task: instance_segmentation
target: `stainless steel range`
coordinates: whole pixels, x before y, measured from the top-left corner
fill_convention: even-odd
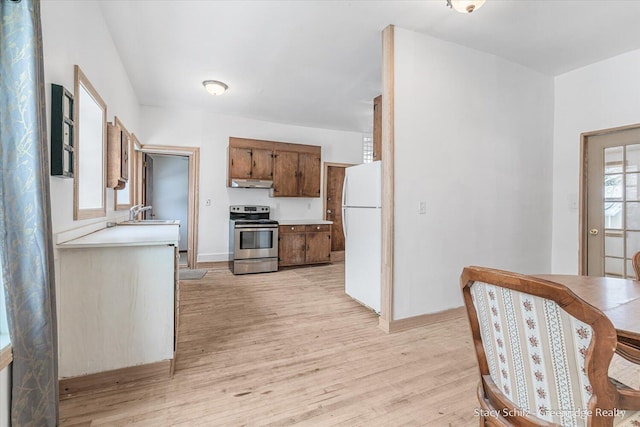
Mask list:
[[[235,274],[242,274],[277,271],[278,267],[278,222],[270,219],[270,206],[251,206],[235,205],[230,207],[229,249],[230,257],[229,268]]]

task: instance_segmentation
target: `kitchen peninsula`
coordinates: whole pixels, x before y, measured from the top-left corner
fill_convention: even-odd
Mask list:
[[[133,380],[158,376],[169,377],[175,349],[175,316],[177,308],[177,263],[176,259],[179,237],[179,224],[162,225],[131,225],[106,228],[84,236],[58,244],[58,295],[59,371],[61,394],[65,395]]]

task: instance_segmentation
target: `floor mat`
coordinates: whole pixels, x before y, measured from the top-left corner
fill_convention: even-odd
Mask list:
[[[202,279],[208,271],[205,269],[180,269],[179,272],[179,280],[195,280]]]

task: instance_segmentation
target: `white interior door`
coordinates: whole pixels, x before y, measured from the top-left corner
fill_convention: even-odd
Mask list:
[[[587,257],[586,274],[592,276],[627,277],[634,278],[635,274],[631,264],[631,259],[636,251],[640,251],[640,128],[617,131],[588,137],[585,163],[587,183],[587,213],[583,233]]]

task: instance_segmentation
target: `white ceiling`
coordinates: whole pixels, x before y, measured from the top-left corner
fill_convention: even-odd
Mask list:
[[[640,47],[640,0],[488,0],[483,7],[469,16],[447,9],[445,0],[407,1],[353,1],[335,0],[313,1],[255,1],[119,0],[99,3],[138,98],[142,105],[204,108],[215,112],[297,125],[364,132],[371,132],[372,98],[381,93],[381,30],[391,24],[497,55],[549,75],[557,75]],[[223,80],[231,88],[223,96],[213,97],[202,88],[202,80]]]

